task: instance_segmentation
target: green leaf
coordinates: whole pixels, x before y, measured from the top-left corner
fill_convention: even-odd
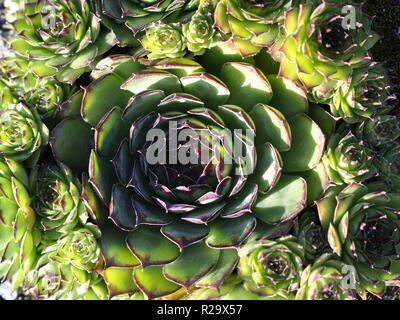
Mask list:
[[[123,267],[121,268],[134,267],[140,265],[140,263],[136,257],[131,253],[126,244],[126,238],[128,233],[122,231],[113,224],[114,223],[109,222],[101,227],[102,236],[99,240],[99,245],[101,249],[105,262],[105,267]]]
[[[334,226],[331,224],[330,223],[327,235],[327,238],[331,248],[332,248],[333,252],[339,255],[340,256],[342,252],[342,244],[338,233]]]
[[[199,56],[199,60],[202,66],[204,66],[206,70],[216,76],[220,75],[223,65],[228,62],[242,62],[252,64],[254,65],[254,58],[250,57],[243,58],[233,44],[229,42],[219,42],[218,45],[211,48],[205,51],[203,55]]]
[[[141,225],[135,230],[129,233],[127,240],[128,247],[141,262],[142,266],[145,267],[153,265],[163,265],[174,261],[180,256],[179,248],[173,243],[162,235],[159,228],[154,226]]]
[[[121,184],[118,183],[113,186],[112,190],[112,194],[110,208],[110,218],[117,226],[123,230],[128,231],[134,230],[136,223],[136,217],[134,208],[133,208],[130,195],[127,189]]]
[[[205,287],[219,289],[227,277],[231,274],[235,267],[238,261],[238,254],[236,250],[221,250],[218,262],[214,269],[200,280],[196,284],[197,287]]]
[[[120,90],[120,87],[124,80],[116,74],[108,74],[92,82],[89,86],[84,89],[84,98],[82,104],[82,118],[93,127],[95,127],[105,114],[115,107],[125,108],[132,94],[128,92]]]
[[[182,92],[182,88],[178,78],[174,75],[168,72],[160,70],[148,69],[148,70],[137,72],[132,75],[123,85],[122,83],[121,89],[127,90],[136,95],[141,93],[145,91],[154,90],[160,90],[164,91],[165,95]]]
[[[74,69],[79,69],[84,68],[90,65],[98,55],[98,48],[94,46],[89,46],[85,48],[85,49],[74,55],[70,65],[68,66]]]
[[[105,204],[110,203],[112,187],[117,181],[115,170],[111,162],[107,159],[103,158],[97,154],[94,150],[92,150],[89,161],[89,180]]]
[[[136,268],[134,271],[134,279],[138,287],[144,292],[148,299],[153,299],[168,295],[173,293],[181,288],[180,286],[175,283],[168,281],[164,276],[162,272],[162,267],[152,266],[151,267],[141,268]]]
[[[222,81],[224,81],[230,90],[231,94],[228,103],[237,105],[243,108],[247,111],[251,110],[252,107],[258,103],[262,103],[266,104],[272,99],[272,89],[268,80],[262,72],[251,64],[234,62],[228,62],[222,67],[221,76]]]
[[[335,132],[336,122],[332,115],[325,110],[323,108],[316,104],[312,104],[309,111],[308,115],[316,122],[323,132],[325,136],[325,137],[329,137]]]
[[[283,175],[275,187],[271,191],[264,195],[259,195],[259,196],[253,208],[253,212],[256,216],[256,217],[269,224],[275,224],[284,222],[292,219],[304,209],[306,205],[307,193],[307,186],[306,182],[303,178],[295,176]]]
[[[242,244],[248,237],[252,232],[256,225],[256,219],[249,214],[245,214],[237,218],[221,218],[214,221],[210,224],[210,231],[208,236],[206,240],[207,245],[214,248],[236,248]]]
[[[250,115],[254,121],[256,126],[256,137],[255,142],[257,146],[269,142],[280,152],[289,150],[291,146],[292,137],[290,128],[288,123],[283,115],[277,110],[267,105],[262,104],[258,104],[250,111]]]
[[[180,257],[172,263],[164,266],[164,274],[166,278],[187,288],[187,289],[212,270],[217,263],[219,258],[219,250],[208,248],[203,242],[196,244],[194,244],[184,249]]]
[[[72,117],[62,121],[51,131],[50,144],[55,158],[68,166],[72,170],[75,172],[87,171],[92,141],[93,141],[93,132],[90,126],[79,117]],[[78,153],[80,157],[76,157]]]
[[[257,183],[259,191],[265,193],[269,191],[277,182],[281,176],[282,166],[282,161],[280,155],[271,143],[266,143],[257,148],[257,163],[256,168],[254,172],[251,177],[253,182]]]
[[[146,91],[142,93],[137,95],[130,100],[122,115],[123,120],[129,123],[133,122],[141,116],[142,116],[156,110],[156,108],[165,96],[164,92],[160,90],[154,90],[150,91]]]
[[[215,107],[224,104],[228,99],[230,95],[230,92],[226,85],[217,78],[209,74],[203,73],[198,75],[191,75],[183,77],[180,79],[185,93],[190,94],[198,98],[205,103],[206,107]]]
[[[121,141],[124,137],[129,135],[129,128],[127,124],[121,119],[122,113],[120,108],[114,107],[102,119],[98,125],[95,129],[95,148],[99,155],[107,158],[111,158],[115,155],[117,151]]]
[[[110,298],[118,295],[125,294],[132,294],[137,291],[137,287],[133,280],[133,268],[108,268],[104,270],[104,279],[106,283],[109,293]]]
[[[329,176],[325,167],[322,160],[316,167],[310,170],[299,173],[299,175],[305,179],[307,183],[307,205],[310,205],[314,203],[314,201],[319,200],[323,195],[330,185],[331,181],[330,182]]]
[[[306,93],[303,89],[296,85],[293,81],[282,78],[280,78],[276,75],[266,75],[272,87],[273,94],[272,98],[269,102],[269,104],[278,110],[287,118],[289,118],[297,114],[302,113],[307,113],[309,107]]]
[[[178,220],[162,227],[160,232],[166,237],[176,244],[181,249],[188,246],[192,244],[200,241],[206,237],[209,230],[208,226],[200,224],[196,224],[180,220]]]
[[[325,142],[325,137],[322,131],[316,123],[304,114],[299,114],[290,119],[289,122],[292,134],[292,145],[289,151],[282,153],[281,154],[283,161],[283,172],[296,172],[305,171],[314,168],[320,161],[324,152]]]
[[[201,73],[204,72],[204,68],[198,63],[190,59],[184,58],[170,58],[161,60],[153,66],[158,69],[162,69],[174,74],[180,78],[188,75]]]

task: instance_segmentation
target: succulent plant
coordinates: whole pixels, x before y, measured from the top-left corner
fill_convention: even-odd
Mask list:
[[[154,23],[147,28],[144,36],[140,40],[143,47],[149,52],[148,57],[149,59],[174,58],[181,57],[186,54],[186,41],[182,32],[181,28],[179,24],[166,24],[162,22]]]
[[[394,70],[385,70],[375,50],[370,52],[379,38],[371,29],[371,18],[365,14],[359,0],[29,0],[15,0],[15,7],[5,0],[9,12],[1,12],[0,24],[8,18],[13,28],[3,27],[0,55],[0,283],[6,281],[29,299],[136,300],[313,300],[385,298],[385,286],[400,286],[400,130],[395,86],[389,84]]]
[[[320,257],[315,263],[306,267],[301,275],[301,281],[300,288],[296,295],[296,300],[354,300],[356,296],[355,290],[351,288],[352,282],[356,279],[351,279],[351,275],[348,274],[346,266],[342,261],[338,260],[334,255],[326,253]],[[347,275],[349,279],[345,279]]]
[[[71,265],[80,270],[87,271],[94,271],[97,266],[101,263],[101,256],[100,249],[96,241],[96,239],[100,237],[101,234],[97,227],[89,229],[87,228],[75,229],[68,233],[61,236],[57,240],[56,244],[45,247],[42,253],[47,253],[51,252],[50,259],[60,264],[64,264]]]
[[[332,182],[336,183],[336,184],[349,183],[356,181],[364,181],[376,175],[377,171],[373,162],[375,154],[373,150],[368,147],[364,141],[356,137],[352,132],[348,130],[346,126],[342,126],[333,136],[331,136],[327,146],[326,154],[324,155],[323,160],[330,176]]]
[[[215,3],[214,23],[216,27],[221,33],[227,42],[228,40],[240,53],[243,57],[253,56],[259,52],[263,47],[270,47],[275,41],[279,32],[279,27],[275,22],[291,4],[292,0],[257,1],[245,0],[222,0]]]
[[[388,109],[387,102],[390,97],[389,90],[388,80],[385,69],[379,65],[375,65],[371,67],[356,69],[352,75],[349,83],[343,83],[337,88],[332,97],[330,103],[331,111],[334,116],[339,117],[350,123],[354,123],[363,121],[369,119],[377,114],[384,112]]]
[[[399,265],[400,235],[399,231],[400,221],[399,217],[400,203],[400,196],[396,194],[386,193],[384,184],[377,183],[365,185],[354,182],[347,186],[339,186],[330,190],[325,197],[317,202],[318,211],[321,223],[327,235],[328,241],[333,251],[340,256],[345,263],[355,266],[358,276],[358,289],[361,296],[365,297],[366,291],[381,296],[386,284],[398,285],[400,272]]]
[[[0,161],[0,267],[0,281],[11,281],[14,290],[20,287],[25,275],[33,266],[37,257],[36,246],[40,239],[40,235],[37,229],[34,228],[36,219],[36,215],[31,206],[29,179],[24,167],[20,164],[11,159],[3,158]]]
[[[325,234],[320,223],[316,213],[311,211],[307,211],[298,217],[294,226],[294,234],[296,237],[297,241],[303,248],[305,260],[308,262],[313,262],[323,254],[326,249],[328,245]]]
[[[90,70],[96,59],[110,49],[115,43],[114,34],[101,29],[100,21],[91,10],[91,3],[83,0],[29,0],[25,2],[23,14],[13,24],[18,35],[16,39],[11,41],[11,49],[23,56],[31,60],[30,68],[37,77],[54,77],[61,82],[72,83],[82,74]]]
[[[287,236],[273,240],[263,240],[247,243],[239,249],[239,275],[244,281],[244,287],[249,291],[257,295],[270,297],[279,296],[287,299],[294,298],[294,294],[299,287],[300,281],[300,275],[303,269],[304,257],[303,248],[297,243],[295,238],[291,236]]]
[[[24,280],[23,289],[30,298],[36,300],[74,300],[78,299],[89,300],[99,300],[107,298],[107,290],[103,280],[99,275],[94,272],[90,273],[79,269],[70,264],[65,264],[51,260],[52,253],[43,253],[40,257],[35,267],[35,269],[29,272]]]
[[[11,104],[0,109],[0,156],[11,158],[18,161],[24,161],[28,159],[34,163],[38,158],[43,147],[47,145],[49,134],[47,127],[43,123],[38,113],[35,109],[30,110],[28,107],[21,103],[16,104]]]
[[[167,23],[172,22],[187,22],[199,6],[200,0],[155,0],[151,1],[129,0],[122,0],[118,1],[112,0],[94,0],[97,15],[102,18],[102,23],[112,30],[121,45],[125,45],[134,46],[138,44],[135,38],[137,34],[145,30],[153,23],[159,21],[163,21]]]
[[[23,291],[29,294],[30,298],[37,300],[73,300],[77,299],[92,300],[107,299],[107,289],[103,279],[97,271],[101,269],[103,261],[97,241],[101,234],[97,226],[87,224],[84,228],[79,228],[71,230],[67,233],[62,234],[59,238],[50,239],[42,237],[41,241],[37,247],[40,254],[34,266],[34,269],[27,273],[22,285]]]
[[[43,120],[48,121],[56,120],[61,105],[73,91],[73,87],[63,84],[51,79],[41,79],[36,77],[29,69],[29,61],[14,55],[3,58],[0,62],[0,75],[9,92],[13,96],[13,100],[4,101],[3,105],[8,105],[13,101],[22,102],[30,108],[36,109]]]
[[[221,38],[220,34],[216,30],[213,26],[213,19],[211,13],[203,10],[205,12],[199,11],[195,13],[192,17],[190,21],[182,26],[182,31],[189,51],[190,51],[197,55],[200,55],[204,53],[206,49],[213,47]]]
[[[171,59],[163,60],[146,69],[129,57],[116,56],[101,65],[93,75],[96,80],[84,89],[84,99],[71,100],[69,116],[53,129],[51,141],[54,156],[75,171],[89,170],[89,185],[106,205],[110,220],[101,224],[102,235],[100,244],[105,261],[104,277],[111,297],[141,291],[150,299],[170,295],[182,287],[188,288],[195,284],[200,287],[218,287],[231,272],[237,260],[235,251],[250,235],[254,238],[265,236],[265,231],[283,227],[279,223],[291,220],[306,206],[307,182],[295,173],[310,171],[319,164],[326,139],[318,125],[305,114],[307,110],[306,100],[298,87],[285,87],[275,75],[268,78],[253,65],[244,63],[226,63],[222,69],[220,78],[210,75],[195,61],[184,59]],[[174,137],[189,129],[194,140],[201,143],[196,146],[183,139],[174,147]],[[94,193],[85,191],[88,206],[99,216],[103,210],[95,206]],[[280,95],[292,109],[281,108],[290,116],[289,121],[279,110]],[[179,149],[178,161],[167,155],[163,161],[160,147],[170,154]],[[275,88],[277,88],[274,104],[269,105]],[[234,158],[236,147],[245,152]],[[290,198],[283,204],[280,199],[288,194]],[[203,260],[202,266],[193,262]],[[202,155],[209,155],[205,162]],[[302,139],[294,138],[301,133]],[[154,136],[155,132],[165,137]]]
[[[53,237],[58,238],[60,234],[70,232],[80,224],[83,225],[87,224],[89,217],[84,202],[81,198],[82,191],[81,184],[68,167],[62,164],[57,165],[51,164],[43,164],[34,175],[35,188],[34,192],[33,207],[40,218],[39,220],[42,227],[46,231],[46,237]]]
[[[18,100],[17,99],[13,92],[13,91],[7,84],[4,80],[3,76],[0,80],[0,102],[2,106],[2,108],[11,104],[16,104]]]
[[[316,0],[315,1],[301,4],[290,8],[286,11],[280,35],[271,51],[274,58],[280,62],[279,76],[293,80],[300,81],[308,91],[309,98],[317,102],[327,102],[339,86],[348,83],[354,69],[371,64],[371,58],[367,51],[378,41],[378,36],[371,31],[371,22],[361,11],[360,6],[356,4],[352,5],[355,15],[355,26],[348,25],[348,13],[343,10],[343,0]]]
[[[377,159],[376,158],[375,164],[378,169],[378,174],[381,180],[385,181],[389,189],[390,190],[397,193],[400,193],[400,146],[397,142],[392,144],[388,144],[387,146]]]
[[[400,136],[400,127],[399,120],[396,116],[390,115],[376,115],[373,119],[365,121],[358,125],[357,131],[357,135],[370,146],[377,148],[383,148],[394,141],[396,141]]]
[[[197,288],[191,291],[187,294],[180,298],[183,300],[282,300],[285,299],[281,296],[264,296],[255,294],[247,290],[244,286],[243,280],[239,278],[236,274],[231,274],[218,289],[214,288]]]

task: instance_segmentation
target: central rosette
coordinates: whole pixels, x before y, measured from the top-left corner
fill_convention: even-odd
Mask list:
[[[84,164],[70,157],[78,151],[87,153],[89,178],[84,184],[84,200],[101,225],[102,236],[99,241],[106,268],[104,276],[111,294],[130,293],[140,290],[150,298],[165,296],[183,287],[188,288],[195,284],[222,283],[237,262],[237,248],[251,236],[257,237],[259,230],[280,228],[280,223],[292,220],[305,206],[307,201],[313,201],[313,192],[307,197],[307,182],[299,173],[315,169],[320,162],[325,142],[324,134],[315,122],[304,113],[308,110],[307,100],[300,88],[273,75],[268,77],[251,64],[231,62],[223,64],[219,77],[208,73],[195,61],[184,59],[170,59],[162,61],[145,70],[129,57],[116,56],[103,61],[92,75],[96,80],[84,89],[79,115],[69,110],[63,110],[74,115],[59,124],[53,131],[52,148],[57,158],[75,170],[85,171]],[[272,99],[273,86],[278,87],[281,94]],[[75,108],[80,92],[71,101],[71,109]],[[103,206],[108,220],[99,213]],[[75,150],[66,152],[70,143]],[[128,279],[126,283],[119,283],[121,278]],[[287,199],[282,206],[282,196]],[[96,202],[97,196],[103,204]]]
[[[204,205],[215,202],[235,194],[243,187],[248,175],[252,173],[255,163],[254,132],[249,129],[247,133],[240,130],[230,130],[220,116],[209,108],[193,108],[184,113],[178,112],[172,112],[161,114],[151,114],[138,119],[131,127],[131,137],[138,135],[140,130],[146,130],[146,140],[137,151],[137,158],[134,163],[134,172],[142,171],[149,182],[153,192],[151,195],[146,187],[141,188],[137,181],[138,174],[134,175],[129,185],[134,188],[137,193],[149,201],[154,201],[167,211],[180,212],[185,212],[193,209],[200,205]],[[235,106],[223,106],[223,110],[244,114],[244,110]]]

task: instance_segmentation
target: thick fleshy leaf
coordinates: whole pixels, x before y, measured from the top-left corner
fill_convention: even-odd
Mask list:
[[[219,289],[225,280],[233,271],[238,261],[238,254],[236,250],[232,249],[232,250],[220,250],[219,260],[217,264],[210,273],[209,273],[196,283],[196,287],[205,287]]]
[[[180,256],[179,248],[173,243],[162,235],[158,227],[144,225],[129,233],[127,240],[127,245],[134,255],[140,260],[143,267],[154,265],[163,265],[174,261]]]
[[[136,268],[134,271],[134,279],[138,287],[144,292],[148,299],[153,299],[168,295],[173,293],[181,288],[180,286],[175,283],[168,281],[164,276],[162,272],[162,267],[154,266],[150,266],[145,268]]]
[[[160,90],[164,91],[166,95],[182,92],[182,88],[178,78],[174,75],[168,72],[159,70],[148,70],[135,73],[121,86],[122,89],[127,90],[131,92],[136,95],[141,93],[145,91],[154,90]]]
[[[136,223],[136,218],[135,211],[132,205],[130,195],[127,189],[121,184],[118,183],[113,186],[112,191],[110,206],[110,219],[121,229],[125,231],[131,231],[135,229]]]
[[[149,130],[152,127],[157,116],[154,112],[152,112],[141,117],[136,120],[131,126],[129,136],[130,151],[132,155],[136,156],[138,152],[143,145],[147,138],[147,134]]]
[[[224,207],[225,203],[223,202],[219,202],[211,204],[202,206],[194,210],[189,213],[182,216],[181,219],[192,223],[201,224],[206,224],[216,217],[220,210]]]
[[[79,90],[71,96],[68,100],[61,104],[60,109],[60,119],[66,119],[70,117],[76,116],[80,116],[81,108],[82,101],[84,92],[83,90]]]
[[[91,73],[91,77],[95,80],[109,73],[113,73],[118,75],[123,78],[127,79],[132,73],[143,69],[143,66],[139,62],[134,60],[133,56],[126,55],[111,55],[101,60],[94,68]]]
[[[293,81],[282,78],[280,78],[276,75],[266,75],[272,87],[273,94],[272,98],[268,104],[280,111],[287,119],[297,114],[302,113],[307,113],[308,109],[308,101],[307,96],[303,89],[297,86]]]
[[[129,143],[128,138],[124,138],[121,142],[115,155],[112,160],[119,182],[126,186],[127,186],[130,180],[133,169],[134,164],[132,160],[133,157],[130,152]]]
[[[340,256],[342,253],[342,243],[340,239],[340,237],[337,231],[333,225],[331,223],[328,230],[327,237],[328,241],[334,253],[338,254]]]
[[[222,105],[218,107],[218,113],[229,126],[230,128],[239,129],[243,130],[245,135],[246,134],[245,130],[251,130],[253,133],[255,129],[255,125],[251,117],[241,108],[237,106],[233,105]]]
[[[92,185],[106,205],[110,202],[111,196],[112,187],[117,181],[116,173],[112,164],[110,161],[101,157],[93,150],[92,150],[89,161],[89,180]]]
[[[108,74],[91,83],[88,87],[84,88],[84,95],[82,103],[82,111],[81,111],[83,119],[93,127],[95,127],[105,114],[115,107],[125,108],[132,94],[124,91],[120,92],[120,87],[123,82],[123,79],[117,75],[113,74]]]
[[[335,131],[336,121],[331,114],[330,114],[320,106],[316,104],[311,104],[310,109],[308,114],[312,120],[316,122],[323,132],[325,136],[326,137],[330,137]]]
[[[283,175],[275,187],[271,191],[264,195],[259,195],[259,196],[253,208],[253,212],[258,218],[267,223],[274,224],[285,222],[293,218],[305,208],[307,197],[307,183],[303,178],[294,176]]]
[[[213,107],[224,104],[229,98],[230,92],[226,85],[217,78],[209,74],[204,73],[197,75],[191,75],[183,77],[180,80],[186,93],[193,95],[197,97],[204,102],[207,107]]]
[[[115,155],[117,151],[121,141],[124,137],[128,135],[129,131],[128,125],[123,122],[121,117],[122,113],[121,109],[115,107],[108,112],[101,120],[99,124],[95,127],[95,148],[99,155],[104,157],[111,158]]]
[[[82,178],[82,192],[81,197],[85,204],[89,212],[91,218],[95,221],[97,225],[102,226],[106,221],[109,215],[109,211],[107,206],[100,200],[92,186],[89,181],[87,174],[85,173]]]
[[[229,199],[229,201],[226,205],[221,212],[221,217],[228,218],[235,218],[241,216],[245,214],[251,213],[251,209],[256,199],[258,190],[258,186],[255,184],[247,183],[242,190],[235,195]]]
[[[307,205],[311,205],[317,200],[321,198],[330,185],[331,182],[327,173],[327,171],[322,161],[316,166],[316,167],[310,170],[299,173],[299,175],[305,179],[307,183]]]
[[[253,231],[256,226],[256,219],[252,216],[250,214],[246,214],[237,218],[229,218],[219,219],[213,222],[210,226],[210,231],[208,236],[206,240],[207,245],[214,248],[236,248],[242,244],[250,235]]]
[[[152,225],[164,225],[168,224],[173,220],[173,216],[171,214],[167,213],[162,209],[160,207],[134,196],[132,199],[132,204],[135,210],[136,216],[136,221],[137,225],[145,224]]]
[[[265,223],[261,220],[259,220],[258,219],[256,228],[249,238],[248,238],[247,242],[249,242],[257,240],[264,240],[275,239],[288,234],[292,227],[293,227],[294,221],[290,220],[286,222],[281,223],[274,225],[269,224]]]
[[[167,97],[161,101],[158,105],[158,112],[177,111],[182,112],[186,112],[191,109],[204,107],[204,102],[192,95],[185,93],[179,93],[175,94],[172,94]]]
[[[257,146],[269,142],[280,152],[289,150],[291,146],[292,137],[290,128],[288,123],[284,116],[277,110],[267,105],[263,104],[258,104],[251,110],[250,115],[254,121],[256,126],[256,135],[255,142]]]
[[[180,257],[172,263],[164,266],[164,274],[166,278],[187,288],[187,289],[212,270],[217,263],[219,258],[219,251],[214,249],[208,248],[203,242],[189,246],[184,249]]]
[[[133,280],[133,268],[117,268],[113,267],[111,268],[107,268],[104,272],[104,279],[106,283],[108,290],[110,298],[118,295],[125,294],[131,294],[135,293],[138,289],[136,285]]]
[[[290,150],[281,154],[283,161],[283,172],[296,172],[305,171],[314,168],[321,160],[325,145],[325,137],[322,131],[316,123],[304,114],[299,114],[290,119],[289,122],[293,138]]]
[[[319,218],[324,229],[326,231],[328,230],[330,222],[333,221],[333,220],[336,204],[335,198],[330,196],[326,196],[318,201],[316,203],[318,210]]]
[[[221,78],[227,85],[231,92],[231,94],[228,103],[237,105],[245,109],[246,111],[250,111],[251,108],[258,103],[262,103],[267,104],[270,100],[272,96],[272,91],[271,86],[268,80],[262,72],[262,71],[250,64],[233,62],[228,62],[222,67]]]
[[[55,158],[68,166],[68,167],[75,172],[87,171],[91,149],[91,144],[93,141],[93,132],[90,126],[81,119],[82,118],[74,117],[62,121],[51,131],[50,143]],[[78,153],[80,157],[76,157]]]
[[[209,229],[207,226],[200,224],[196,224],[188,222],[178,220],[162,227],[161,232],[164,236],[177,245],[182,249],[183,248],[200,241],[206,237],[208,233]]]
[[[99,245],[101,249],[105,262],[105,267],[121,267],[125,268],[130,267],[134,267],[140,265],[140,263],[136,257],[129,250],[126,245],[126,239],[127,233],[123,232],[112,223],[110,222],[101,227],[102,235],[99,241]]]
[[[160,90],[152,90],[150,91],[146,91],[139,94],[133,97],[129,102],[122,115],[122,119],[128,123],[132,123],[139,117],[156,110],[157,105],[165,98],[164,92]]]
[[[231,41],[227,41],[225,42],[219,42],[218,45],[211,48],[205,51],[203,55],[199,56],[199,60],[201,65],[205,67],[207,71],[215,75],[215,76],[219,76],[223,65],[228,62],[242,62],[247,63],[254,64],[254,59],[251,57],[242,57],[238,51],[235,47]]]
[[[132,187],[138,195],[144,199],[149,202],[153,202],[152,193],[151,189],[148,183],[148,181],[143,171],[139,162],[139,160],[136,160],[134,164],[132,176],[130,182],[129,181],[128,187]]]
[[[188,75],[201,73],[204,72],[204,68],[199,64],[197,62],[190,59],[182,58],[168,58],[170,59],[165,59],[157,62],[154,66],[155,68],[160,69],[166,70],[174,74],[179,77],[183,77]]]
[[[267,193],[277,182],[281,174],[282,168],[282,161],[280,155],[271,143],[266,143],[257,148],[257,165],[255,170],[252,176],[252,180],[258,185],[259,192]]]

